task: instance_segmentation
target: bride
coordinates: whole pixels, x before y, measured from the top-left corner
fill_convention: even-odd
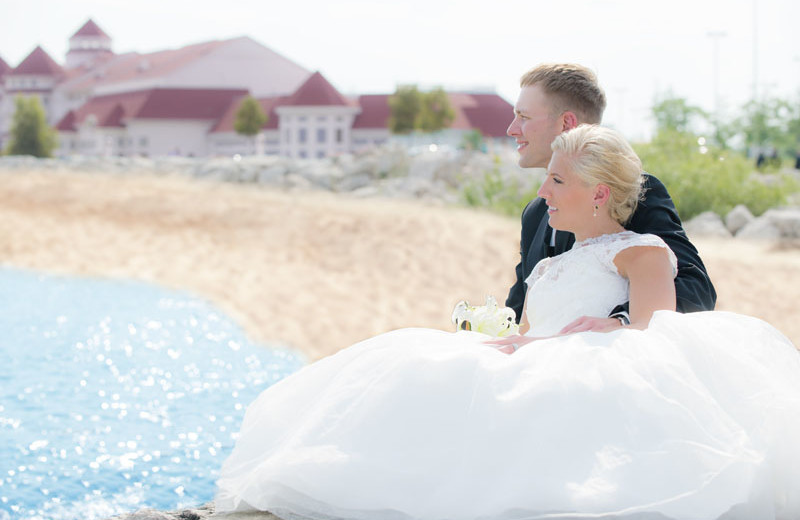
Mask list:
[[[498,339],[467,330],[454,333],[425,329],[402,329],[368,339],[309,366],[263,392],[248,408],[236,447],[222,468],[216,505],[218,511],[266,510],[284,518],[388,520],[598,518],[705,520],[800,519],[800,355],[783,335],[760,319],[723,312],[676,314],[674,286],[675,256],[658,237],[625,231],[623,225],[640,198],[641,164],[629,145],[615,132],[598,126],[581,126],[556,138],[548,175],[538,194],[547,201],[551,226],[574,233],[577,241],[569,252],[541,261],[529,278],[521,335]],[[605,316],[618,304],[630,300],[631,326],[609,332],[559,333],[576,327],[583,316]]]

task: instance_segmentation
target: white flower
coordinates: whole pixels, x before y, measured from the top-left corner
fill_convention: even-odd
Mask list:
[[[516,322],[514,310],[507,307],[499,308],[494,297],[488,295],[485,306],[472,306],[466,301],[460,301],[456,306],[453,312],[452,319],[458,330],[470,330],[496,337],[503,337],[518,334],[519,327]]]

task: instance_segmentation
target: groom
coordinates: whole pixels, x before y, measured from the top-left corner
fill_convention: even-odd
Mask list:
[[[600,124],[606,103],[605,96],[593,72],[583,66],[572,64],[543,64],[529,71],[521,78],[521,90],[515,108],[515,116],[506,133],[517,141],[520,167],[547,168],[552,154],[551,143],[557,135],[582,123]],[[673,203],[663,184],[655,177],[645,173],[644,195],[626,228],[639,233],[651,233],[663,238],[678,258],[678,273],[675,281],[678,312],[713,310],[716,299],[716,293],[696,249],[687,238]],[[515,310],[519,323],[527,289],[525,281],[538,261],[545,257],[557,255],[569,249],[574,242],[574,236],[569,232],[553,230],[548,224],[547,207],[543,199],[537,197],[528,204],[522,215],[521,248],[521,261],[516,267],[516,281],[510,290],[505,305]],[[562,332],[577,332],[587,330],[604,331],[614,329],[629,323],[627,304],[614,309],[610,317],[589,317]]]

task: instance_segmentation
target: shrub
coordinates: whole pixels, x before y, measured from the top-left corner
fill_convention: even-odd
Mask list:
[[[751,162],[740,154],[705,145],[702,139],[690,133],[673,130],[661,130],[650,143],[636,145],[635,149],[642,160],[645,171],[656,176],[664,183],[673,199],[682,220],[687,220],[705,211],[711,210],[720,215],[725,215],[738,204],[745,204],[754,215],[760,215],[768,209],[785,203],[791,193],[798,191],[798,183],[785,175],[764,176],[755,171]]]
[[[461,194],[464,203],[469,206],[485,208],[506,215],[518,217],[528,202],[537,196],[538,185],[526,189],[518,178],[504,178],[500,170],[500,158],[495,155],[493,168],[489,171],[485,172],[482,177],[465,181],[462,185]]]

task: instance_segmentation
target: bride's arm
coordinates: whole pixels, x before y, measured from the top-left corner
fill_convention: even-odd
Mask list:
[[[528,300],[526,296],[523,306],[521,318],[518,320],[519,324],[519,328],[518,333],[521,335],[525,335],[530,328],[530,324],[527,317],[527,306]]]
[[[646,328],[654,312],[660,310],[676,310],[676,297],[674,279],[674,271],[666,249],[659,247],[639,247],[625,248],[615,257],[614,262],[620,275],[628,279],[630,283],[630,327],[640,329]]]

